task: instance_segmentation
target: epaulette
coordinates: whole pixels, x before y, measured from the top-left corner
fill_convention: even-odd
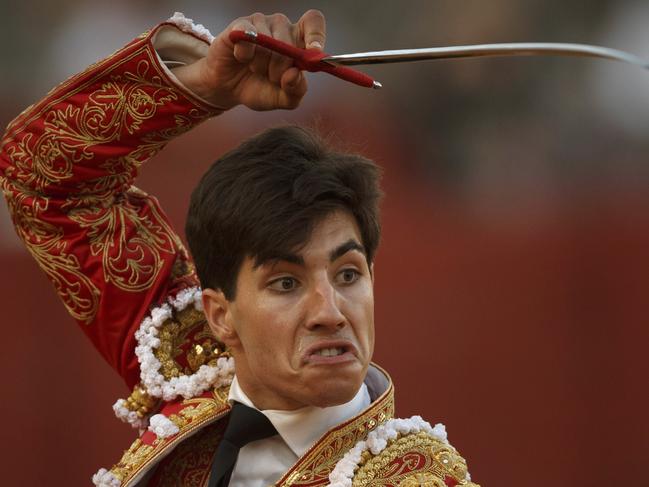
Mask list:
[[[444,425],[438,424],[433,427],[419,416],[415,416],[408,419],[392,419],[379,426],[367,435],[366,439],[357,443],[336,465],[329,477],[330,482],[327,487],[399,486],[404,487],[480,487],[471,481],[465,460],[448,441]]]
[[[189,399],[230,384],[234,373],[234,362],[225,348],[213,335],[203,313],[201,299],[201,290],[196,286],[181,291],[165,303],[151,310],[135,333],[137,344],[135,351],[140,367],[140,381],[127,399],[120,399],[114,404],[113,408],[117,417],[141,430],[150,425],[149,417],[167,402],[182,398]]]
[[[198,397],[167,402],[159,413],[150,418],[149,427],[124,453],[118,463],[109,470],[101,469],[93,476],[93,484],[102,487],[127,487],[136,484],[155,465],[162,461],[166,456],[187,439],[201,433],[209,433],[210,441],[218,443],[222,432],[223,423],[219,421],[227,415],[231,408],[227,400],[229,385],[204,393]],[[214,431],[208,428],[212,425],[216,426]]]

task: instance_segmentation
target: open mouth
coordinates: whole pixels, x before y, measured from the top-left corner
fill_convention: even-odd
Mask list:
[[[315,355],[322,356],[324,357],[328,357],[342,355],[347,350],[343,347],[333,347],[331,348],[325,348],[317,350],[312,354]]]
[[[335,340],[337,341],[319,342],[314,344],[307,349],[303,356],[304,362],[318,364],[339,363],[354,360],[357,355],[356,349],[352,343],[344,340]]]

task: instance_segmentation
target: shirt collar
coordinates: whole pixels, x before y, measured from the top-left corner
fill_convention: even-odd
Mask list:
[[[354,398],[345,404],[323,408],[312,406],[307,406],[293,411],[273,410],[266,410],[260,411],[268,418],[294,454],[300,457],[330,429],[339,424],[357,415],[370,405],[370,397],[365,383],[363,383]],[[232,402],[236,401],[253,408],[257,409],[242,389],[235,375],[229,391],[228,400]]]

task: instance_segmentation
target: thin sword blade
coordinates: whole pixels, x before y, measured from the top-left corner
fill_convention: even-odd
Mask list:
[[[507,43],[503,44],[492,44],[457,46],[416,49],[393,50],[359,53],[330,56],[323,59],[323,61],[345,65],[360,65],[407,62],[431,60],[478,57],[509,56],[537,56],[541,55],[591,57],[615,60],[633,64],[649,70],[649,61],[629,53],[611,48],[581,44],[555,43]]]

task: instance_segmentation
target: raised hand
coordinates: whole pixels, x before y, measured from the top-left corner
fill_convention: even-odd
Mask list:
[[[245,41],[233,45],[228,36],[232,30],[253,31],[265,34],[301,48],[314,48],[323,50],[326,38],[326,26],[323,14],[317,10],[309,10],[294,24],[283,14],[264,15],[259,13],[237,19],[215,38],[206,57],[190,65],[174,68],[174,73],[189,89],[211,103],[223,109],[228,109],[240,104],[255,110],[290,109],[296,108],[307,91],[307,84],[304,74],[294,66],[292,60]]]

